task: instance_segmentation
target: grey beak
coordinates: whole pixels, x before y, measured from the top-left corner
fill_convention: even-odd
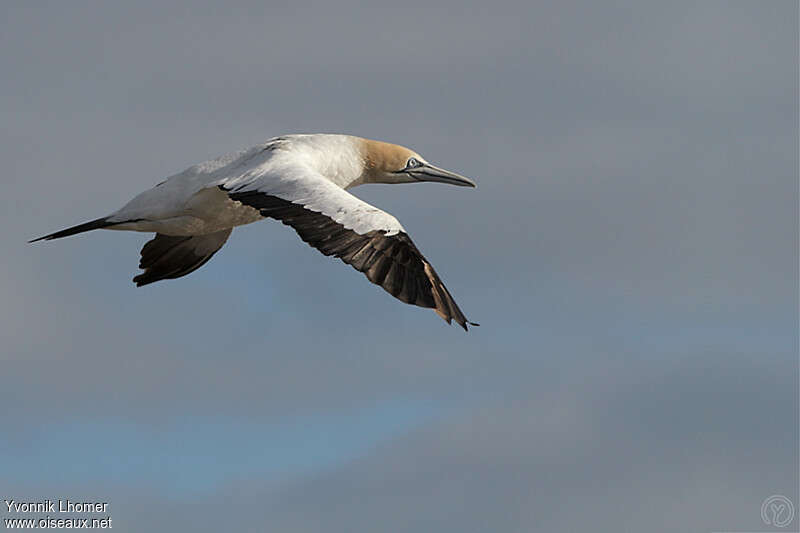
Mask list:
[[[476,187],[476,183],[470,179],[460,175],[434,166],[426,163],[422,166],[415,168],[408,172],[411,176],[419,181],[437,182],[460,186]]]

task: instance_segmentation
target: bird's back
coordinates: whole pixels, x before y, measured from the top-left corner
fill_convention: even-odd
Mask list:
[[[236,151],[192,166],[179,173],[172,175],[152,188],[140,193],[119,210],[111,215],[110,219],[129,220],[143,218],[157,218],[166,217],[182,211],[191,198],[202,190],[209,187],[221,179],[236,176],[244,177],[255,172],[262,173],[283,139],[279,137],[247,149]]]

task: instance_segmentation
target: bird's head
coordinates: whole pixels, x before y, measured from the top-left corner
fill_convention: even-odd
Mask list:
[[[363,139],[363,154],[365,165],[363,180],[366,183],[394,183],[438,182],[461,186],[477,187],[475,182],[463,176],[437,167],[429,163],[417,153],[402,146],[373,140]]]

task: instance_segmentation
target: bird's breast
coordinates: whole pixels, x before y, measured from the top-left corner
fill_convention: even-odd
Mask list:
[[[258,221],[264,218],[258,210],[230,199],[225,192],[216,187],[209,187],[201,190],[193,195],[188,201],[186,207],[186,214],[201,220],[202,233],[210,233]]]

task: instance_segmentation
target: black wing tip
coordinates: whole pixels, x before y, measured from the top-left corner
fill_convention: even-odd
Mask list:
[[[137,287],[141,287],[159,280],[154,279],[146,279],[146,273],[135,276],[132,280]]]
[[[458,323],[467,333],[469,330],[467,325],[476,327],[480,326],[480,324],[466,320],[462,323]]]
[[[232,228],[208,234],[187,236],[172,236],[156,233],[155,237],[146,243],[140,252],[141,256],[139,266],[144,271],[135,276],[132,281],[139,287],[162,280],[180,278],[193,272],[210,260],[225,243],[232,230]]]

